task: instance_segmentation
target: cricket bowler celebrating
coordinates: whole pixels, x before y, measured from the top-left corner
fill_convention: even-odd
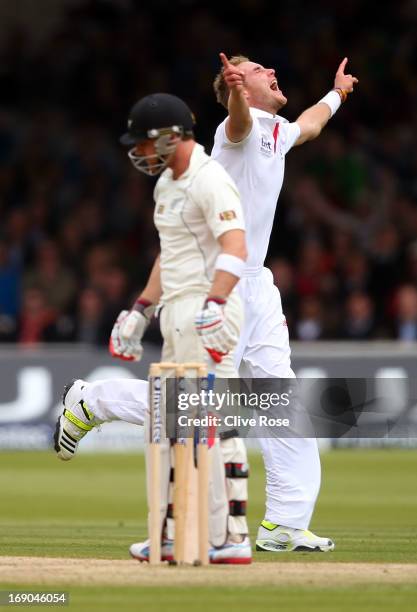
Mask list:
[[[183,101],[169,94],[154,94],[139,100],[131,110],[127,132],[121,139],[122,144],[131,147],[128,154],[135,168],[153,177],[161,173],[154,190],[155,207],[154,220],[160,239],[160,253],[155,262],[147,284],[131,310],[120,313],[113,330],[110,345],[112,355],[124,359],[139,359],[142,354],[142,336],[157,303],[162,306],[160,320],[163,339],[162,362],[204,362],[208,354],[217,363],[216,374],[221,378],[236,378],[238,374],[233,361],[233,351],[239,339],[243,316],[240,298],[234,289],[245,268],[246,250],[244,224],[239,195],[235,184],[220,164],[208,156],[194,139],[192,113]],[[212,496],[209,519],[211,548],[209,554],[211,563],[251,563],[251,549],[245,520],[243,535],[240,528],[235,536],[232,532],[233,517],[229,517],[229,510],[223,456],[217,439],[211,449],[212,481],[215,492]],[[57,432],[57,446],[67,452],[73,448],[76,428],[82,426],[89,411],[87,402],[78,406],[80,414],[73,408],[66,410],[60,419]],[[165,467],[161,491],[164,498],[161,510],[161,530],[167,516],[170,467],[169,462],[169,441],[165,440]],[[173,544],[167,529],[162,540],[162,560],[172,560]],[[141,560],[148,560],[149,543],[132,544],[131,555]],[[67,394],[67,402],[71,402],[77,387],[73,386]]]
[[[288,102],[280,88],[274,69],[268,69],[244,56],[233,57],[230,61],[221,52],[222,70],[215,79],[214,86],[217,99],[228,111],[228,117],[218,126],[215,137],[212,157],[221,163],[235,181],[239,189],[246,222],[248,254],[247,266],[239,287],[245,313],[245,323],[235,356],[240,376],[258,378],[294,378],[290,360],[289,336],[278,289],[274,286],[272,274],[264,265],[278,199],[283,181],[286,155],[292,147],[316,138],[358,81],[354,76],[344,74],[347,58],[342,61],[336,73],[333,90],[328,93],[315,105],[304,111],[295,122],[290,123],[276,113]],[[316,439],[311,438],[261,438],[260,442],[266,470],[266,513],[257,534],[256,550],[275,552],[290,550],[329,551],[335,549],[332,540],[316,536],[308,528],[320,487],[320,461]]]

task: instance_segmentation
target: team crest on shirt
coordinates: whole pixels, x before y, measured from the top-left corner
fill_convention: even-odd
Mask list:
[[[224,211],[219,214],[220,220],[223,221],[228,221],[232,220],[236,218],[236,214],[234,210],[227,210],[229,211]]]
[[[159,214],[163,214],[165,209],[165,208],[164,204],[160,204],[157,208],[157,209],[156,213]]]
[[[266,133],[262,133],[264,134],[261,134],[261,143],[260,150],[264,155],[271,156],[273,155],[274,149],[273,143],[269,137]]]

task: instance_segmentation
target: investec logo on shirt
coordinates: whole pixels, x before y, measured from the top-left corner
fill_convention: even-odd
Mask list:
[[[272,142],[271,142],[266,134],[262,134],[261,137],[261,145],[260,149],[263,154],[270,156],[273,154],[273,147]]]

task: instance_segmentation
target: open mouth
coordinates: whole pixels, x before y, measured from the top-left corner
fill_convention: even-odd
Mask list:
[[[279,91],[277,80],[273,80],[270,85],[270,88],[274,91]]]

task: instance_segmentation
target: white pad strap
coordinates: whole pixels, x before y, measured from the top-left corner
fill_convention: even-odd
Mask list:
[[[213,445],[209,450],[211,467],[211,475],[209,485],[209,532],[210,542],[212,546],[221,546],[226,542],[227,536],[227,524],[228,520],[229,506],[224,473],[225,469],[220,443],[218,438],[216,438]]]
[[[216,258],[215,269],[218,270],[222,270],[230,273],[240,279],[245,269],[246,265],[245,261],[236,256],[230,254],[222,253]]]
[[[327,93],[322,99],[320,99],[318,103],[325,103],[329,107],[331,112],[331,116],[333,116],[341,105],[341,98],[338,92],[333,90]]]

